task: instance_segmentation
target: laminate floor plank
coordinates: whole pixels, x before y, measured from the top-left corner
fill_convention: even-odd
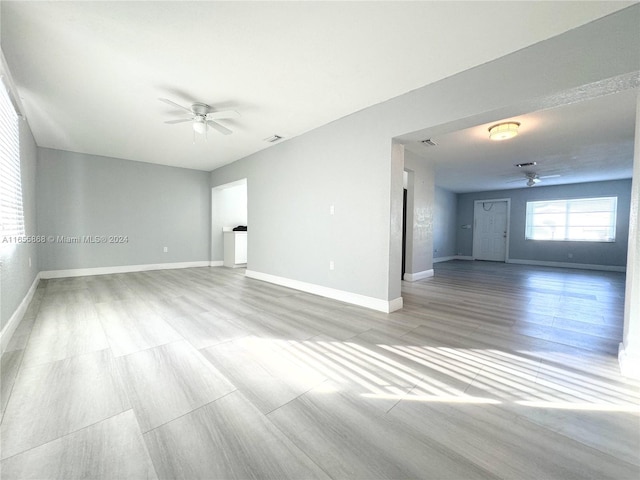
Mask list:
[[[197,349],[201,349],[247,336],[249,333],[246,329],[239,326],[231,320],[235,315],[220,316],[218,312],[207,311],[202,313],[181,317],[174,317],[171,321],[171,326],[177,331]]]
[[[120,413],[131,408],[116,369],[111,351],[107,349],[54,362],[27,368],[21,368],[15,382],[1,425],[2,441],[2,458],[7,458],[43,444]]]
[[[291,313],[295,316],[297,324],[302,328],[308,331],[315,331],[336,339],[345,340],[365,331],[369,329],[370,325],[365,325],[360,322],[354,322],[350,321],[349,311],[345,307],[324,312],[315,309],[309,310],[300,310]]]
[[[228,291],[222,292],[217,291],[213,292],[196,288],[181,296],[181,300],[189,303],[199,310],[189,314],[194,315],[205,312],[209,312],[223,318],[232,319],[237,317],[257,314],[265,311],[258,308],[255,308],[231,296]]]
[[[270,337],[284,338],[298,340],[308,339],[321,333],[322,328],[318,326],[312,326],[307,322],[300,322],[301,315],[297,311],[278,313],[278,314],[265,311],[233,319],[234,323],[244,326],[253,331],[255,335]]]
[[[509,479],[529,479],[536,480],[541,478],[586,480],[623,479],[637,478],[638,466],[622,460],[563,435],[530,422],[512,412],[491,404],[483,405],[468,403],[455,404],[408,401],[402,400],[389,414],[390,419],[396,419],[407,430],[413,432],[419,438],[428,434],[436,438],[446,448],[453,449],[474,465],[490,470],[500,478]]]
[[[144,302],[138,299],[129,299],[105,302],[97,304],[97,310],[100,321],[115,357],[136,352],[182,339],[181,335],[176,332],[163,318]]]
[[[187,341],[183,340],[117,358],[118,366],[143,433],[148,431],[172,420],[237,389],[195,349]]]
[[[330,478],[289,439],[285,436],[239,392],[234,392],[214,402],[208,404],[186,415],[147,433],[144,436],[160,479],[206,480],[215,479],[326,479]]]
[[[440,443],[424,435],[407,434],[406,429],[386,420],[385,416],[356,397],[339,394],[328,395],[322,391],[311,391],[268,415],[269,419],[289,437],[334,479],[396,479],[400,478],[479,479],[498,478],[488,469],[481,468],[468,461],[453,449],[443,448]]]
[[[35,480],[54,479],[72,480],[77,479],[144,479],[153,480],[157,477],[132,410],[129,410],[25,452],[3,460],[0,466],[3,479],[31,479]]]
[[[25,367],[51,362],[74,356],[109,348],[108,342],[97,315],[96,307],[92,303],[84,302],[56,303],[48,305],[43,304],[33,325],[25,351],[23,362]]]
[[[256,293],[249,291],[244,291],[239,293],[235,292],[231,292],[229,295],[231,301],[253,309],[258,312],[266,312],[274,314],[282,314],[286,313],[290,310],[276,301],[277,297],[273,297],[265,293]]]
[[[638,456],[640,449],[640,439],[637,434],[640,424],[637,413],[626,411],[624,409],[616,410],[616,406],[601,405],[602,411],[574,409],[565,404],[563,408],[540,408],[540,404],[535,407],[513,404],[506,404],[502,408],[509,410],[519,418],[525,418],[529,422],[534,423],[543,428],[579,442],[595,450],[603,452],[628,464],[640,467]]]
[[[323,297],[307,294],[292,294],[285,296],[281,296],[274,299],[274,303],[283,305],[285,307],[290,311],[299,311],[318,310],[319,312],[326,313],[335,309],[344,308],[344,304],[341,302]]]
[[[326,380],[322,374],[298,361],[273,340],[254,337],[245,337],[231,342],[227,342],[201,350],[202,354],[217,368],[263,413],[268,413],[292,400]]]
[[[227,292],[222,289],[206,289],[198,286],[181,296],[181,297],[192,304],[202,308],[205,311],[210,311],[222,314],[228,312],[237,315],[229,311],[226,306],[231,300]],[[250,309],[249,312],[253,312]]]
[[[384,345],[376,345],[355,337],[346,343],[323,335],[301,342],[288,341],[282,345],[299,363],[323,374],[328,380],[314,388],[314,392],[338,393],[357,398],[379,413],[387,412],[416,386],[421,386],[430,391],[441,387],[451,392],[462,394],[462,390],[443,384],[436,379],[431,370],[422,370],[419,365],[411,360],[396,354]],[[377,333],[376,335],[386,337],[386,334]]]
[[[472,356],[459,354],[460,349],[445,346],[433,347],[422,345],[408,345],[401,340],[393,340],[377,337],[373,337],[368,332],[352,340],[355,342],[364,341],[363,345],[369,352],[373,352],[391,366],[392,371],[401,373],[409,379],[417,379],[411,388],[421,388],[422,395],[451,397],[461,397],[478,374],[482,367]],[[373,341],[376,343],[367,345],[368,341]]]
[[[108,302],[135,298],[135,293],[124,284],[122,282],[107,276],[102,275],[97,277],[89,277],[87,284],[87,289],[91,298],[94,303]]]
[[[54,289],[53,292],[48,286],[43,296],[41,303],[41,309],[44,309],[48,307],[65,306],[72,304],[78,304],[93,305],[94,301],[91,293],[88,288],[67,288],[58,290]]]

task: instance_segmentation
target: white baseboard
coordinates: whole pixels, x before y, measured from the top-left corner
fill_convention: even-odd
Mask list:
[[[217,267],[225,265],[223,260],[219,260],[217,261],[211,261],[209,262],[209,266],[213,267]]]
[[[246,270],[245,274],[247,277],[275,284],[329,298],[387,313],[400,309],[403,305],[402,296],[389,301],[322,286],[278,276],[250,270]]]
[[[44,271],[40,272],[40,278],[45,279],[49,279],[73,277],[100,275],[119,273],[125,273],[157,270],[186,268],[203,267],[208,267],[212,263],[209,261],[196,261],[192,262],[184,262],[156,264],[130,265],[106,267],[101,267],[74,269]]]
[[[434,272],[433,268],[428,270],[415,273],[405,273],[404,276],[404,280],[407,281],[412,282],[420,280],[426,278],[432,277],[434,276]]]
[[[475,259],[471,256],[456,255],[453,259],[457,260],[472,261]]]
[[[35,278],[25,296],[0,333],[0,353],[4,353],[15,331],[23,318],[34,295],[41,277],[39,272]]]
[[[388,302],[389,306],[389,310],[384,313],[390,313],[403,308],[403,297],[396,297],[398,298],[392,300]]]
[[[620,343],[618,357],[620,369],[622,375],[629,378],[640,379],[640,352],[632,352],[625,348],[623,343]]]
[[[527,265],[542,266],[566,268],[593,270],[605,271],[622,272],[626,272],[626,266],[615,266],[591,264],[587,264],[563,262],[529,260],[519,259],[508,259],[506,263],[522,264]]]

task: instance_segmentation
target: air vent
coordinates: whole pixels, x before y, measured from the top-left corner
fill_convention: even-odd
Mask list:
[[[278,135],[274,135],[270,137],[264,139],[264,141],[271,143],[274,143],[282,139],[283,137]]]
[[[529,162],[527,163],[522,163],[516,164],[513,166],[519,167],[517,168],[529,167],[537,165],[537,162]]]
[[[436,144],[433,140],[429,139],[426,139],[421,141],[421,143],[425,146],[429,147],[436,146]]]

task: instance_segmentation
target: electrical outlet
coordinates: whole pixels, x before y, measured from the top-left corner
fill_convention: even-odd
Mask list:
[[[571,253],[569,253],[568,256],[569,259],[573,259],[573,254]]]
[[[329,213],[330,215],[334,215],[335,213],[335,207],[334,205],[330,205],[329,209]]]
[[[163,247],[163,251],[164,253],[168,253],[168,247],[164,246],[166,247]]]
[[[335,265],[333,260],[330,260],[329,263],[329,270],[334,270]]]

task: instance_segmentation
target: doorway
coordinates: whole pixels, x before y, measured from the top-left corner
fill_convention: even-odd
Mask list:
[[[211,266],[219,266],[223,265],[224,251],[224,237],[223,232],[232,230],[236,226],[242,225],[246,226],[248,221],[248,200],[247,179],[245,178],[240,180],[212,188],[211,231]]]
[[[509,217],[510,207],[510,199],[495,199],[493,200],[477,200],[474,204],[473,256],[474,260],[481,260],[505,262],[508,258]]]

